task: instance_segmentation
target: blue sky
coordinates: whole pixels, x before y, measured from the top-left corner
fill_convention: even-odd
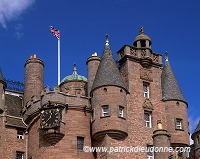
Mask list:
[[[9,0],[0,0],[0,39],[1,61],[0,66],[6,78],[24,82],[24,63],[31,55],[35,54],[45,62],[45,85],[52,87],[57,84],[57,40],[49,31],[49,26],[52,25],[57,29],[61,30],[61,79],[72,73],[73,67],[73,62],[77,63],[78,73],[87,77],[86,68],[86,61],[89,56],[96,51],[101,56],[104,47],[105,35],[109,34],[110,43],[112,50],[116,57],[116,53],[124,44],[128,44],[132,45],[134,39],[138,34],[138,28],[143,25],[145,34],[149,35],[152,40],[152,47],[154,52],[164,54],[167,50],[169,54],[169,60],[181,87],[185,97],[189,104],[188,113],[192,132],[193,132],[200,118],[200,111],[198,102],[200,86],[199,87],[200,75],[200,61],[199,41],[200,33],[200,21],[198,20],[200,16],[199,8],[200,4],[197,0],[189,1],[184,0],[180,1],[168,0],[169,1],[153,0],[152,1],[146,0],[141,1],[129,0],[60,0],[56,1],[50,0]]]

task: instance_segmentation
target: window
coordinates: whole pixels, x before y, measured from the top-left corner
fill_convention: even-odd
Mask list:
[[[81,137],[77,136],[77,150],[83,150],[84,144],[84,137]]]
[[[16,159],[24,159],[24,152],[17,151],[16,154]]]
[[[147,83],[143,83],[143,88],[144,96],[145,98],[149,98],[149,84]]]
[[[109,107],[107,106],[102,106],[102,117],[106,117],[109,116]]]
[[[139,41],[141,42],[141,47],[146,47],[146,41],[144,40]]]
[[[124,117],[124,107],[120,106],[119,107],[119,112],[118,116],[120,117]]]
[[[153,153],[152,149],[153,151],[152,146],[147,146],[147,159],[154,159],[154,151]]]
[[[24,139],[24,132],[22,131],[17,131],[17,138],[20,139]]]
[[[151,112],[146,112],[145,110],[144,115],[145,128],[146,127],[152,128],[150,127],[152,127],[151,120]]]
[[[176,119],[176,129],[183,129],[182,124],[182,119]]]

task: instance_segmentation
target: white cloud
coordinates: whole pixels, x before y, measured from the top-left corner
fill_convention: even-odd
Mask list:
[[[190,129],[190,134],[191,132],[190,139],[190,144],[194,143],[193,142],[193,140],[191,138],[192,133],[193,133],[197,126],[200,119],[200,117],[196,118],[193,118],[189,117]]]
[[[7,27],[6,22],[17,18],[25,11],[26,11],[31,4],[34,4],[32,3],[36,0],[0,0],[0,23],[3,28],[6,28]]]

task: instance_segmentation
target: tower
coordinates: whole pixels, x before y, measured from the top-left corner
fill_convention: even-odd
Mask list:
[[[170,139],[170,135],[166,132],[168,131],[162,128],[162,124],[159,120],[158,122],[158,124],[157,131],[156,129],[153,133],[153,143],[155,147],[169,148],[171,146]],[[170,152],[166,151],[167,152],[158,152],[154,153],[154,158],[157,159],[168,159],[170,156]]]
[[[88,87],[87,91],[88,93],[88,97],[90,97],[91,87],[92,89],[92,84],[93,84],[96,73],[101,59],[99,56],[98,57],[96,51],[93,55],[88,58],[86,63],[87,65],[88,80],[88,84],[87,89]]]
[[[25,76],[24,93],[24,105],[26,105],[28,101],[30,101],[33,96],[37,96],[38,97],[40,96],[40,92],[43,90],[44,86],[44,64],[42,60],[37,58],[36,59],[36,55],[33,55],[27,60],[24,66],[25,66]]]
[[[126,120],[127,116],[127,109],[126,98],[127,90],[125,85],[121,77],[119,70],[117,66],[110,48],[108,38],[108,34],[106,37],[106,42],[100,63],[97,71],[91,91],[91,100],[93,117],[92,120],[92,136],[96,143],[102,141],[107,135],[113,139],[118,140],[124,140],[127,135],[127,124]]]
[[[168,55],[166,52],[166,59],[164,67],[161,76],[162,99],[165,105],[166,109],[167,128],[168,132],[171,136],[171,145],[173,148],[178,147],[187,147],[189,144],[189,135],[188,120],[187,109],[188,105],[185,99],[178,83],[171,67],[168,59]],[[181,157],[187,157],[186,154],[179,153],[178,155]]]
[[[192,150],[194,153],[194,159],[198,159],[200,156],[200,120],[194,132],[191,137],[194,142],[194,146]],[[192,157],[191,159],[193,159]]]

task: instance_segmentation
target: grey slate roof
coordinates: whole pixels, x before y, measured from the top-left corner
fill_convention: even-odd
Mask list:
[[[178,100],[186,102],[186,101],[180,88],[175,76],[171,67],[169,61],[166,61],[165,65],[163,69],[161,77],[162,93],[162,97],[164,101],[171,100]]]
[[[7,94],[5,96],[5,105],[7,110],[7,114],[5,124],[11,126],[15,127],[26,128],[26,125],[23,123],[22,118],[21,112],[22,110],[22,99],[19,98],[19,97]]]
[[[93,91],[96,88],[103,86],[109,86],[107,85],[118,86],[124,88],[126,90],[127,90],[125,85],[123,81],[120,73],[113,55],[109,45],[105,45],[103,54],[97,71],[92,88]]]
[[[194,132],[195,133],[199,131],[200,131],[200,119],[198,125],[196,128]]]

